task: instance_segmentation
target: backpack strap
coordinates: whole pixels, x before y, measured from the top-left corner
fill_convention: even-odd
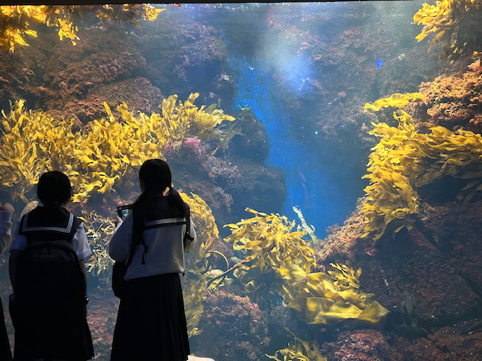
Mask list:
[[[185,203],[187,210],[186,217],[166,218],[159,219],[151,221],[144,220],[144,230],[168,226],[181,225],[185,224],[186,228],[185,233],[183,239],[183,244],[186,248],[186,244],[193,241],[194,237],[192,237],[190,233],[191,225],[190,213],[191,214],[189,205]],[[148,249],[143,238],[137,242],[134,241],[131,247],[127,263],[127,267],[132,261],[132,257],[136,247],[140,244],[143,244],[144,250],[142,257],[141,264],[145,264],[145,254],[147,253]],[[133,217],[136,217],[136,213],[134,213]],[[136,222],[136,218],[134,218],[134,222]],[[141,221],[138,218],[137,222]]]
[[[190,235],[191,223],[191,214],[189,205],[186,202],[185,204],[187,208],[187,213],[186,217],[172,218],[167,218],[146,222],[145,221],[144,230],[146,230],[161,227],[186,224],[186,228],[185,233],[183,239],[185,245],[187,241],[190,242],[195,238]]]
[[[179,225],[186,224],[186,219],[182,217],[183,218],[166,218],[147,222],[147,220],[145,223],[144,230],[168,226]]]

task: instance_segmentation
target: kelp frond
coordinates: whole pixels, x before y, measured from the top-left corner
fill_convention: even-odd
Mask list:
[[[274,214],[270,215],[247,208],[246,210],[254,214],[252,218],[244,219],[237,223],[226,225],[233,233],[224,240],[233,243],[233,249],[242,251],[246,258],[237,264],[239,272],[232,275],[245,284],[244,290],[258,301],[266,302],[265,297],[273,298],[266,292],[259,292],[260,289],[276,292],[283,300],[283,305],[295,309],[309,323],[330,325],[349,320],[374,324],[378,323],[389,311],[373,300],[373,295],[363,293],[360,289],[359,279],[362,269],[355,270],[345,265],[332,264],[333,270],[327,273],[321,272],[311,273],[311,267],[315,266],[314,251],[302,237],[307,234],[298,227],[293,233],[294,222],[290,222],[284,217]]]
[[[157,9],[149,5],[133,4],[125,4],[123,5],[41,5],[36,6],[30,5],[20,5],[0,6],[0,49],[7,49],[13,52],[16,45],[29,45],[25,39],[26,35],[37,37],[37,32],[30,28],[30,24],[43,24],[50,27],[57,26],[59,39],[61,40],[65,37],[70,39],[74,46],[78,38],[76,34],[78,30],[77,25],[78,20],[83,17],[88,13],[92,13],[106,22],[113,21],[124,21],[135,24],[139,27],[138,19],[150,20],[151,21],[156,19],[158,14],[163,9]]]
[[[398,93],[394,93],[389,97],[376,100],[373,104],[366,103],[364,107],[364,111],[367,112],[369,111],[374,112],[378,111],[383,108],[391,106],[392,107],[402,108],[410,102],[408,101],[423,99],[423,95],[419,93],[408,93],[404,94]]]
[[[8,115],[3,112],[0,164],[0,183],[11,188],[12,197],[21,197],[28,203],[26,195],[36,183],[40,174],[46,171],[55,169],[65,172],[70,178],[74,186],[73,202],[86,202],[91,196],[100,195],[107,198],[111,191],[132,185],[136,177],[134,167],[140,166],[145,160],[153,158],[164,158],[164,147],[168,144],[185,138],[199,135],[203,140],[215,133],[214,128],[225,119],[230,120],[235,118],[223,114],[222,110],[209,114],[191,104],[199,95],[194,92],[185,103],[177,102],[177,95],[172,95],[163,102],[162,115],[155,113],[148,115],[141,113],[137,116],[127,108],[125,102],[116,108],[121,115],[120,120],[114,117],[108,105],[104,103],[108,118],[93,121],[87,125],[86,129],[76,130],[72,120],[58,120],[41,111],[25,110],[23,100],[15,102]]]
[[[440,55],[440,59],[452,61],[455,60],[464,54],[469,54],[472,52],[480,52],[482,48],[480,24],[482,23],[482,0],[437,0],[435,5],[424,3],[422,8],[413,16],[414,24],[423,25],[422,31],[416,38],[419,42],[430,35],[434,35],[430,43],[429,50],[438,43],[443,43],[443,49]]]
[[[302,237],[308,233],[298,228],[293,231],[295,225],[295,221],[289,222],[286,217],[275,214],[270,215],[247,208],[246,210],[254,214],[254,217],[242,220],[238,223],[225,225],[231,229],[232,234],[224,239],[227,242],[233,242],[233,249],[245,252],[250,252],[253,256],[252,263],[244,265],[244,269],[257,268],[262,272],[266,267],[273,268],[278,268],[287,264],[292,264],[293,262],[308,271],[315,263],[314,252]]]
[[[287,348],[279,350],[276,352],[275,356],[265,355],[269,358],[278,361],[328,361],[327,357],[323,356],[320,351],[320,348],[317,342],[310,343],[301,339],[288,329],[285,329],[294,337],[294,342],[290,343]],[[284,358],[281,359],[277,358],[278,353]]]
[[[374,232],[374,240],[378,240],[385,234],[389,232],[397,233],[404,228],[411,230],[420,212],[419,196],[416,189],[445,177],[452,177],[466,180],[465,185],[459,191],[456,197],[466,204],[482,189],[482,135],[460,129],[455,133],[443,127],[430,124],[423,124],[429,130],[426,134],[417,132],[412,117],[402,110],[401,115],[393,114],[399,123],[397,128],[391,127],[384,123],[373,124],[374,129],[369,133],[380,138],[379,142],[372,150],[367,169],[369,173],[363,177],[369,179],[370,183],[365,189],[368,197],[364,203],[365,235]]]

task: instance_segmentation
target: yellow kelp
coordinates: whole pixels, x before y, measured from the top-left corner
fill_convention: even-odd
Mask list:
[[[349,267],[345,265],[342,265],[330,263],[330,265],[336,269],[328,272],[331,276],[335,278],[334,284],[337,288],[342,290],[351,288],[355,289],[359,289],[359,278],[361,274],[361,268],[359,268],[355,271],[354,269]]]
[[[382,138],[377,146],[372,148],[367,169],[369,173],[362,178],[370,179],[370,184],[364,189],[368,196],[364,204],[363,212],[366,225],[364,229],[364,236],[375,230],[374,240],[378,240],[385,232],[388,225],[395,234],[405,227],[411,229],[415,220],[410,216],[419,213],[418,195],[414,188],[413,180],[415,176],[414,171],[418,170],[421,147],[412,119],[405,111],[402,116],[393,115],[399,122],[398,128],[389,127],[385,122],[379,124],[369,133]]]
[[[105,104],[108,119],[95,120],[88,125],[89,130],[75,131],[73,121],[59,121],[40,111],[25,111],[23,101],[17,101],[7,116],[3,111],[3,135],[0,139],[0,183],[7,188],[13,198],[20,196],[27,205],[29,193],[43,172],[55,169],[63,171],[68,174],[74,186],[73,202],[87,202],[92,196],[100,195],[105,199],[111,191],[130,188],[137,177],[134,167],[141,165],[143,161],[152,158],[164,158],[163,147],[171,142],[184,139],[186,135],[195,136],[197,131],[205,139],[216,132],[213,128],[225,119],[231,120],[235,119],[211,108],[209,114],[191,104],[199,94],[192,94],[186,103],[177,102],[177,96],[171,96],[163,102],[163,116],[154,113],[149,116],[142,113],[135,117],[124,103],[117,107],[122,119],[116,120],[107,104]],[[190,205],[193,221],[198,230],[198,242],[191,257],[187,257],[189,272],[187,288],[191,290],[186,298],[188,322],[191,334],[195,334],[202,311],[203,294],[208,278],[207,273],[210,269],[207,258],[215,253],[223,257],[219,252],[212,250],[219,233],[215,220],[209,207],[199,196],[193,193],[191,198],[181,193],[184,201]],[[93,212],[84,214],[86,230],[93,248],[93,255],[86,264],[88,270],[102,280],[107,280],[107,271],[112,262],[108,256],[107,245],[113,231],[111,222]]]
[[[37,32],[29,28],[29,23],[40,24],[46,21],[45,6],[0,6],[0,24],[3,24],[0,28],[0,49],[8,49],[13,52],[16,44],[21,45],[28,45],[24,38],[27,35],[37,37]],[[16,22],[12,24],[13,23],[7,19],[16,19]]]
[[[419,93],[408,93],[404,94],[398,93],[394,93],[389,97],[376,100],[373,104],[367,103],[365,104],[364,109],[365,112],[370,111],[374,112],[379,110],[385,107],[389,107],[389,106],[401,108],[408,104],[412,100],[423,99],[423,95]]]
[[[291,333],[295,340],[295,343],[290,343],[287,348],[279,350],[276,352],[275,356],[265,355],[269,358],[279,361],[327,361],[327,357],[323,356],[320,351],[320,347],[316,341],[311,344],[306,341],[300,339],[293,333],[289,329],[285,329]],[[276,357],[279,353],[284,359],[279,359]]]
[[[127,188],[133,185],[135,174],[134,167],[140,166],[145,160],[153,158],[163,158],[162,151],[162,143],[158,142],[158,137],[153,137],[147,124],[151,119],[155,121],[158,116],[154,113],[149,117],[142,113],[139,120],[129,112],[126,105],[121,103],[118,107],[122,119],[118,121],[113,117],[109,107],[104,103],[109,119],[94,120],[89,132],[82,132],[82,137],[77,144],[76,153],[79,164],[68,173],[75,188],[73,202],[84,202],[93,195],[98,194],[106,195],[117,188]],[[159,136],[163,136],[162,132]]]
[[[216,134],[211,130],[225,120],[232,121],[236,118],[227,115],[220,109],[216,109],[216,106],[211,106],[205,109],[204,104],[200,109],[193,105],[194,101],[198,98],[199,93],[192,93],[184,103],[180,102],[176,105],[177,99],[177,95],[173,95],[162,102],[162,117],[167,124],[179,124],[185,137],[196,137],[203,141],[210,137],[216,137]]]
[[[296,265],[289,265],[279,268],[279,272],[284,281],[282,297],[284,305],[304,314],[304,319],[311,324],[324,324],[329,325],[348,320],[355,322],[361,321],[373,324],[378,323],[389,311],[375,301],[373,294],[366,294],[359,290],[359,277],[361,273],[361,268],[356,271],[344,265],[332,264],[337,270],[328,272],[308,273]]]
[[[197,327],[204,310],[203,306],[204,292],[209,279],[208,272],[210,270],[209,261],[210,255],[215,252],[213,248],[217,241],[219,236],[219,232],[211,209],[202,198],[192,192],[190,197],[184,193],[180,192],[181,197],[190,206],[193,223],[196,229],[198,239],[192,252],[186,255],[186,264],[187,274],[183,281],[184,294],[184,298],[188,331],[190,337],[198,334],[201,332]]]
[[[284,306],[297,310],[309,324],[334,324],[345,320],[361,321],[376,324],[389,312],[373,299],[373,295],[360,292],[359,280],[361,269],[355,270],[345,265],[332,264],[333,270],[326,273],[311,273],[311,267],[315,265],[314,252],[302,237],[308,233],[299,228],[293,233],[294,223],[278,215],[258,212],[248,208],[255,216],[249,219],[244,219],[235,224],[227,224],[233,233],[224,240],[233,243],[233,249],[243,251],[246,258],[239,263],[234,275],[240,281],[245,284],[245,290],[258,302],[270,302],[275,294],[281,296]]]
[[[8,115],[2,110],[3,119],[1,128],[3,134],[0,140],[0,182],[3,186],[8,188],[13,199],[20,196],[27,205],[29,201],[24,195],[30,191],[37,182],[40,175],[45,171],[57,169],[68,170],[77,162],[75,156],[77,145],[81,138],[80,134],[72,134],[73,121],[64,120],[60,121],[53,119],[47,114],[40,111],[24,111],[24,101],[20,100],[11,105],[11,110]]]
[[[389,228],[391,232],[397,233],[403,228],[411,229],[419,212],[419,202],[417,189],[445,176],[466,179],[467,183],[459,192],[457,197],[467,203],[478,191],[482,190],[482,136],[469,131],[458,130],[456,134],[443,127],[430,124],[423,124],[429,129],[427,134],[417,133],[412,118],[407,113],[402,111],[400,116],[393,114],[399,123],[398,127],[389,127],[386,123],[373,124],[374,129],[369,133],[381,138],[379,143],[372,150],[367,169],[369,173],[363,177],[369,179],[371,183],[364,189],[368,196],[364,204],[363,212],[366,225],[364,229],[364,236],[374,231],[374,240],[378,240]]]
[[[188,336],[190,337],[201,334],[201,331],[198,327],[201,318],[204,311],[204,307],[203,303],[204,299],[204,295],[203,288],[194,280],[190,280],[188,281],[184,281],[182,286],[184,299],[186,319],[187,324]],[[200,279],[203,279],[202,275]],[[208,278],[205,275],[204,278]]]
[[[307,224],[301,211],[300,208],[296,207],[293,207],[293,211],[297,214],[299,219],[302,224],[302,227],[307,233],[310,237],[312,241],[312,245],[318,241],[320,240],[315,236],[315,227]]]
[[[71,39],[73,46],[78,38],[75,34],[78,30],[76,23],[80,17],[84,18],[87,13],[94,13],[97,17],[101,18],[105,21],[125,21],[136,24],[139,27],[137,19],[152,20],[156,19],[161,9],[156,9],[148,5],[123,4],[125,5],[68,5],[40,5],[36,6],[28,5],[20,5],[0,6],[0,49],[8,49],[13,52],[16,44],[21,45],[28,45],[24,37],[28,35],[36,37],[38,33],[30,28],[30,24],[44,24],[48,26],[56,26],[58,29],[58,35],[61,41],[65,37]]]
[[[98,279],[107,284],[109,282],[111,273],[111,266],[114,264],[108,253],[108,245],[114,233],[115,229],[114,223],[112,219],[99,216],[95,211],[87,212],[84,211],[81,218],[84,222],[84,228],[89,241],[89,244],[93,252],[90,258],[85,263],[86,270],[96,276]]]
[[[198,263],[202,261],[210,251],[213,245],[219,239],[219,231],[214,217],[210,208],[202,198],[192,192],[190,198],[187,194],[180,192],[182,199],[189,205],[199,241],[196,245],[192,253],[194,263]]]
[[[141,113],[137,116],[128,110],[125,104],[118,105],[117,109],[121,115],[121,119],[115,119],[108,105],[104,103],[109,119],[95,120],[79,131],[75,131],[73,121],[57,120],[42,111],[25,111],[22,99],[11,106],[10,114],[6,115],[2,110],[3,119],[2,123],[4,135],[1,139],[0,171],[0,183],[11,188],[10,192],[13,197],[20,196],[27,203],[26,193],[30,191],[41,173],[55,169],[65,172],[70,178],[74,187],[73,202],[86,202],[91,196],[99,194],[106,198],[111,191],[132,186],[136,176],[134,168],[150,158],[164,158],[163,148],[166,144],[199,134],[204,139],[216,134],[215,127],[224,120],[235,120],[224,114],[222,110],[217,110],[207,113],[191,104],[199,95],[193,92],[184,104],[177,101],[177,95],[172,95],[163,102],[162,116],[156,113],[149,115]]]
[[[225,242],[233,242],[233,249],[244,253],[245,258],[229,270],[233,270],[232,274],[244,287],[244,291],[248,293],[251,299],[260,304],[270,304],[274,295],[280,292],[282,281],[279,277],[276,270],[280,267],[290,264],[296,264],[308,272],[315,263],[314,251],[307,243],[303,237],[308,233],[301,230],[301,226],[296,226],[295,221],[288,222],[287,217],[276,214],[268,214],[247,208],[245,210],[254,214],[252,218],[242,220],[235,224],[228,224],[223,227],[230,227],[232,234],[225,238]]]
[[[308,233],[305,231],[301,231],[299,225],[296,231],[292,231],[295,226],[295,221],[288,222],[287,217],[276,214],[269,215],[246,207],[246,211],[253,213],[255,216],[251,218],[242,220],[235,224],[228,224],[224,227],[229,227],[232,234],[224,239],[227,242],[233,242],[233,249],[245,252],[249,252],[252,258],[250,262],[247,262],[241,267],[246,270],[256,268],[263,273],[266,268],[272,269],[276,269],[282,266],[293,263],[308,271],[315,263],[314,252],[302,237]]]
[[[413,17],[414,23],[424,26],[420,34],[416,38],[419,42],[426,38],[429,34],[435,34],[430,44],[429,50],[433,46],[439,43],[444,43],[440,58],[453,61],[462,55],[481,50],[481,46],[479,40],[482,34],[480,27],[482,20],[482,0],[443,0],[441,1],[436,1],[436,5],[423,4],[423,8],[418,11]]]
[[[211,156],[215,154],[219,148],[226,148],[232,138],[236,135],[244,136],[246,134],[246,130],[253,126],[253,119],[257,119],[252,110],[252,109],[246,106],[245,108],[240,107],[240,112],[237,117],[235,122],[224,123],[219,127],[217,129],[217,133],[216,137],[219,141],[219,143],[215,150],[211,152]]]

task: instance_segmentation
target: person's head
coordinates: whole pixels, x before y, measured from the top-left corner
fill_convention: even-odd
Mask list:
[[[147,205],[153,198],[152,196],[161,194],[167,197],[172,208],[176,209],[179,214],[183,216],[187,216],[187,207],[177,190],[172,187],[172,175],[169,165],[164,161],[160,159],[150,159],[143,163],[139,171],[139,180],[142,193],[135,204],[136,208],[141,209],[145,209]]]
[[[144,162],[141,167],[139,171],[139,176],[141,191],[165,192],[166,188],[171,189],[172,182],[172,178],[171,171],[167,163],[160,159],[151,159]]]
[[[62,206],[68,203],[72,196],[72,187],[69,178],[63,173],[59,171],[50,171],[41,175],[41,176],[37,185],[37,196],[44,206]]]

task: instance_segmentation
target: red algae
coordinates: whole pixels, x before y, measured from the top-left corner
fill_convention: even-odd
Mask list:
[[[191,342],[192,348],[196,349],[196,353],[202,354],[217,360],[258,360],[264,349],[269,346],[271,341],[268,328],[268,315],[260,309],[258,305],[251,302],[249,298],[239,296],[225,292],[219,291],[213,294],[207,294],[203,314],[200,323],[202,330],[201,334],[192,338]]]
[[[329,361],[375,361],[379,360],[388,361],[394,361],[403,360],[403,355],[393,347],[389,345],[383,334],[376,330],[367,329],[352,331],[345,331],[338,334],[336,342],[327,342],[323,344],[322,349],[323,354],[327,356]]]
[[[420,87],[420,92],[425,96],[424,105],[415,105],[415,108],[423,107],[426,111],[427,117],[423,119],[435,124],[439,124],[453,130],[459,127],[478,133],[482,132],[481,116],[482,108],[482,73],[480,60],[476,60],[466,67],[465,71],[461,71],[453,74],[445,75],[440,75],[431,82],[422,83]],[[423,115],[423,111],[417,114]]]

